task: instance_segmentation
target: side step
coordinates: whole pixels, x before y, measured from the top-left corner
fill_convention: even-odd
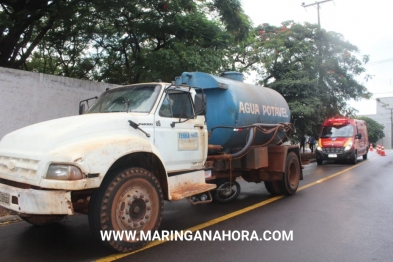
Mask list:
[[[186,186],[179,189],[171,192],[172,200],[179,200],[185,198],[201,193],[212,190],[216,188],[216,185],[214,184],[195,184],[187,186]]]

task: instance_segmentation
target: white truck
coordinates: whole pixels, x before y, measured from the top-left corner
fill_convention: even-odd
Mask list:
[[[208,203],[212,201],[229,202],[238,196],[241,188],[235,178],[241,177],[245,181],[258,183],[264,181],[267,190],[273,194],[294,194],[303,175],[298,146],[283,145],[292,129],[289,119],[289,108],[282,96],[270,89],[243,83],[237,73],[231,72],[219,77],[199,72],[189,73],[185,72],[172,83],[154,82],[117,87],[104,92],[87,111],[79,115],[38,123],[15,131],[4,136],[0,143],[0,205],[19,214],[22,219],[34,225],[44,225],[57,222],[77,212],[87,214],[93,234],[99,239],[101,230],[133,230],[138,233],[157,230],[162,219],[165,200],[171,201],[185,199],[194,204]],[[126,252],[142,247],[147,241],[106,241],[105,245],[117,251]]]

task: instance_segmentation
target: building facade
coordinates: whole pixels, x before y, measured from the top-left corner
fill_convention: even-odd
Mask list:
[[[386,97],[382,98],[378,98],[377,101],[376,106],[377,106],[375,115],[364,115],[374,120],[380,124],[384,126],[384,131],[385,137],[379,140],[377,143],[385,147],[385,149],[392,149],[393,147],[393,134],[392,130],[393,122],[393,97]]]

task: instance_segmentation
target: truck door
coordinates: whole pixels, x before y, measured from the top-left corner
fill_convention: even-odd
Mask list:
[[[154,133],[155,131],[155,145],[159,150],[164,161],[168,172],[172,172],[190,170],[195,170],[203,168],[203,163],[207,153],[206,144],[207,132],[204,126],[204,116],[199,116],[195,117],[193,104],[190,92],[178,90],[167,90],[162,101],[155,114]]]

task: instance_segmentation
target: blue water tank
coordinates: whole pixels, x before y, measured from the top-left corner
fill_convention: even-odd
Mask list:
[[[288,105],[283,96],[273,89],[249,84],[242,82],[243,78],[243,74],[236,72],[232,72],[221,74],[225,77],[220,77],[200,72],[184,72],[180,77],[176,78],[175,84],[193,87],[199,94],[198,88],[203,89],[206,96],[207,108],[206,113],[208,130],[218,126],[224,126],[239,127],[251,125],[257,123],[269,124],[286,123],[290,122],[290,113]],[[231,129],[220,128],[213,131],[209,139],[209,144],[218,145],[222,145],[228,152],[232,149],[244,146],[247,139],[247,130],[240,131],[235,131]],[[257,132],[254,144],[264,144],[273,136]],[[272,144],[285,137],[285,134],[280,132],[274,140]]]

